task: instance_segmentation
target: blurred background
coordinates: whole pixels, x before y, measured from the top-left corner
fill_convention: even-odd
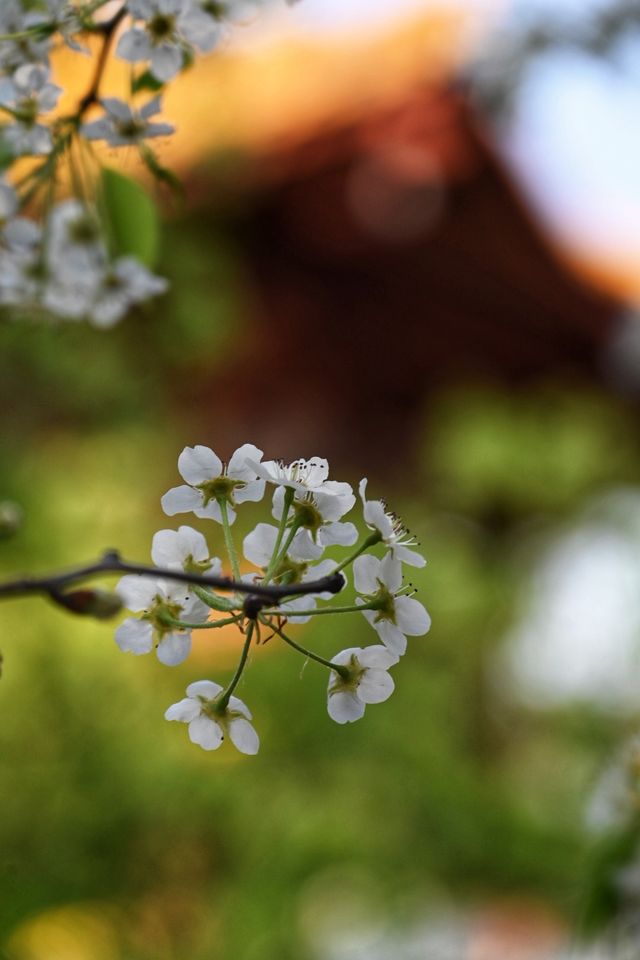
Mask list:
[[[158,271],[171,278],[171,293],[107,333],[77,324],[0,323],[0,498],[19,502],[26,518],[18,536],[0,544],[2,576],[72,565],[111,547],[146,562],[153,532],[168,525],[159,496],[177,482],[176,459],[183,446],[202,442],[226,457],[243,441],[258,443],[269,457],[328,456],[337,479],[369,478],[371,496],[385,496],[420,539],[429,565],[410,574],[434,622],[395,669],[396,694],[354,726],[338,727],[325,714],[326,673],[272,642],[255,653],[238,691],[253,711],[263,744],[257,758],[203,753],[161,715],[192,679],[228,679],[239,653],[235,636],[196,637],[194,656],[175,669],[118,652],[110,625],[79,621],[37,599],[2,605],[0,708],[0,957],[10,960],[632,960],[640,956],[640,739],[640,438],[637,425],[640,400],[640,3],[611,0],[394,0],[303,0],[292,7],[244,8],[217,54],[200,61],[169,90],[163,113],[179,130],[159,156],[185,180],[185,202],[159,197],[165,218]],[[363,617],[296,628],[305,645],[325,655],[374,641]],[[136,157],[110,152],[105,161],[137,176]],[[237,523],[240,537],[264,516],[249,506]],[[219,527],[194,520],[219,553]],[[56,67],[71,82],[68,54]],[[118,92],[116,68],[106,92]]]

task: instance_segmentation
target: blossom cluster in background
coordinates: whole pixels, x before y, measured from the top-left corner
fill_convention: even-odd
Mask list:
[[[261,598],[254,616],[243,606],[247,592],[219,593],[200,585],[130,574],[122,578],[117,589],[126,607],[137,616],[126,618],[115,633],[119,649],[139,655],[155,651],[160,662],[173,667],[190,656],[192,630],[235,625],[244,637],[243,652],[232,681],[224,688],[208,678],[188,685],[186,698],[168,708],[165,718],[188,723],[190,739],[209,751],[218,748],[226,735],[244,753],[257,753],[259,742],[248,707],[233,694],[244,668],[250,647],[263,637],[276,635],[303,656],[315,660],[328,670],[328,713],[341,725],[362,718],[366,705],[384,701],[393,693],[394,683],[389,671],[407,650],[407,637],[424,635],[431,625],[427,612],[403,579],[403,564],[421,568],[425,562],[409,532],[382,501],[366,499],[366,480],[360,481],[360,496],[364,534],[360,538],[356,525],[344,519],[358,502],[349,483],[329,479],[328,461],[318,458],[285,463],[262,460],[262,451],[251,444],[243,444],[226,463],[206,446],[185,447],[177,463],[184,483],[169,490],[162,498],[163,510],[170,516],[186,512],[221,525],[228,561],[212,555],[204,535],[188,525],[155,533],[150,556],[157,567],[197,574],[227,574],[247,588],[278,587],[278,599]],[[378,642],[364,648],[347,648],[326,660],[288,636],[289,625],[301,624],[330,609],[335,615],[361,613],[370,623]],[[271,515],[275,523],[260,522],[243,540],[242,552],[255,571],[241,574],[232,528],[239,508],[246,502],[260,502],[272,488]],[[352,566],[355,603],[345,606],[320,582],[332,574],[341,574],[340,586],[345,586]],[[342,561],[322,557],[329,546],[347,550]],[[381,547],[381,557],[368,551]],[[299,586],[311,592],[296,593]]]
[[[137,149],[150,172],[163,183],[174,183],[172,175],[161,166],[149,141],[173,134],[173,125],[153,119],[161,112],[163,87],[192,63],[196,53],[210,52],[222,37],[234,5],[203,0],[53,0],[2,0],[0,7],[0,257],[0,305],[15,311],[44,312],[63,319],[86,319],[97,327],[110,327],[125,315],[130,307],[166,291],[167,281],[151,273],[152,264],[136,251],[135,236],[122,247],[110,221],[110,198],[101,191],[100,168],[91,144],[101,141],[116,149],[126,147]],[[50,56],[59,45],[66,45],[80,57],[95,56],[96,66],[91,82],[72,114],[54,115],[62,90],[52,78]],[[104,66],[111,55],[131,64],[130,101],[126,102],[102,90]],[[55,195],[61,167],[67,167],[74,197],[70,199]],[[129,192],[130,230],[135,235],[136,210]],[[93,35],[98,41],[89,51],[88,38]],[[21,160],[32,157],[27,173]],[[40,220],[25,218],[25,208]]]

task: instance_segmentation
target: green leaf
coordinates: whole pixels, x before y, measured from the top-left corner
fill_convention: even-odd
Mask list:
[[[103,205],[103,213],[110,250],[115,255],[133,255],[148,267],[153,267],[157,261],[159,244],[159,219],[155,204],[143,188],[137,182],[113,169],[104,167],[101,176],[101,193]]]
[[[133,79],[131,85],[131,93],[134,94],[143,90],[148,90],[156,92],[164,88],[164,83],[160,81],[148,70],[147,70]]]

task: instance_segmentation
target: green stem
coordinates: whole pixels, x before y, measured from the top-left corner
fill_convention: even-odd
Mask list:
[[[220,508],[224,537],[227,552],[232,571],[233,579],[237,580],[241,579],[238,557],[233,540],[230,528],[228,513],[228,507],[226,499],[221,497],[217,499]]]
[[[272,576],[277,564],[290,510],[296,491],[292,488],[285,488],[282,517],[281,517],[276,540],[272,556],[263,579],[263,583],[268,583]]]
[[[172,618],[167,618],[166,622],[168,626],[184,629],[196,630],[207,629],[214,629],[237,623],[242,617],[241,613],[237,616],[231,617],[215,621],[206,621],[199,623],[189,622]]]
[[[300,645],[284,634],[281,629],[266,621],[262,621],[273,630],[286,643],[304,656],[317,662],[341,675],[343,678],[348,679],[349,675],[348,669],[340,665],[332,663]]]
[[[191,588],[195,595],[211,608],[221,612],[228,612],[241,609],[241,603],[221,597],[212,591],[202,587],[195,586]]]
[[[376,609],[376,602],[371,602],[360,605],[356,605],[337,607],[329,607],[318,609],[299,610],[273,609],[264,609],[262,612],[266,615],[273,616],[292,617],[322,615],[326,614],[359,612],[370,609]]]
[[[272,558],[272,564],[275,570],[286,555],[289,548],[296,534],[301,526],[299,521],[295,520],[289,530],[289,532],[279,552],[276,556],[275,562]]]
[[[382,536],[380,532],[376,530],[371,533],[357,548],[357,549],[337,566],[333,572],[337,573],[341,571],[351,563],[368,548],[378,543],[382,540]]]
[[[220,710],[224,711],[234,690],[238,683],[245,667],[255,627],[255,621],[249,621],[245,639],[240,659],[233,677],[230,683],[217,700],[217,705]]]

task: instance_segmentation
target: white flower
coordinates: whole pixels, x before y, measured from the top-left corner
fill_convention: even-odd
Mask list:
[[[19,206],[19,199],[14,188],[0,178],[0,240],[3,247],[15,252],[30,251],[41,239],[41,228],[32,220],[16,216]]]
[[[3,139],[16,156],[48,154],[52,148],[52,140],[50,130],[37,122],[40,114],[50,111],[56,104],[62,89],[48,82],[49,69],[40,65],[27,63],[19,67],[11,78],[6,77],[0,80],[0,105],[8,108],[12,111],[14,122],[2,127]]]
[[[149,653],[157,643],[157,658],[165,665],[174,666],[184,661],[189,654],[191,647],[191,630],[172,627],[168,620],[184,620],[192,622],[205,622],[210,609],[196,597],[188,592],[188,587],[183,583],[134,575],[126,575],[118,582],[117,591],[126,607],[134,612],[143,612],[142,619],[127,618],[116,631],[115,639],[121,650],[139,655]]]
[[[59,286],[73,288],[82,292],[86,299],[93,297],[99,287],[108,258],[105,244],[100,231],[98,222],[93,212],[77,200],[69,199],[57,204],[49,215],[45,231],[47,239],[46,248],[47,265],[53,283]]]
[[[186,484],[171,489],[161,499],[164,512],[171,516],[177,513],[193,511],[199,518],[210,518],[222,522],[220,500],[227,502],[229,522],[233,523],[236,516],[232,506],[247,501],[259,501],[264,493],[264,480],[258,479],[254,464],[260,460],[263,452],[251,444],[245,444],[234,452],[227,465],[210,449],[200,445],[184,448],[178,459],[178,469]]]
[[[355,499],[349,484],[332,481],[325,481],[320,489],[303,492],[297,490],[292,505],[293,522],[300,524],[299,550],[305,550],[307,558],[316,559],[320,557],[325,547],[333,545],[349,546],[355,543],[358,536],[357,528],[351,523],[338,522],[353,506]],[[278,486],[274,492],[272,514],[276,520],[281,520],[284,507],[285,491],[283,486]],[[302,539],[307,544],[302,547]]]
[[[148,102],[139,111],[134,112],[128,104],[118,98],[104,98],[101,102],[106,114],[97,120],[82,125],[81,132],[88,140],[106,140],[108,144],[115,147],[135,144],[149,138],[170,135],[176,129],[167,123],[149,123],[149,118],[157,114],[161,110],[160,97],[156,96]]]
[[[50,41],[49,37],[39,35],[25,36],[25,31],[29,28],[31,13],[19,0],[0,0],[0,33],[4,35],[19,34],[19,39],[3,41],[0,45],[0,72],[12,73],[21,66],[30,63],[34,63],[46,66],[48,62],[48,54],[50,46]]]
[[[93,301],[89,303],[85,311],[88,319],[94,326],[103,329],[110,328],[126,314],[132,305],[142,302],[166,292],[169,285],[166,279],[153,274],[132,256],[125,256],[115,260],[106,268],[100,277],[99,284],[93,293]]]
[[[376,608],[363,610],[363,614],[377,632],[384,645],[399,656],[405,653],[407,644],[406,635],[419,636],[428,632],[431,623],[429,615],[423,605],[411,597],[404,595],[397,595],[402,583],[401,562],[389,553],[381,560],[368,554],[358,557],[354,562],[354,577],[356,589],[364,598],[357,598],[356,603],[360,605],[371,600],[376,602]]]
[[[303,531],[299,531],[294,538],[286,554],[273,572],[273,580],[280,584],[293,584],[306,583],[320,579],[330,575],[338,564],[333,560],[326,560],[316,564],[308,563],[311,558],[306,548],[308,543]],[[278,531],[275,526],[260,522],[243,540],[243,551],[246,559],[265,570],[269,565],[277,539]],[[294,616],[296,610],[315,609],[317,598],[329,600],[334,595],[327,591],[316,594],[306,594],[278,604],[279,609],[287,611],[287,617],[294,622],[303,623],[309,620],[309,616]],[[253,575],[249,575],[249,581],[260,581]]]
[[[387,669],[398,662],[398,657],[384,646],[370,646],[365,648],[349,648],[334,656],[331,662],[348,669],[348,677],[336,671],[331,672],[328,688],[328,712],[332,719],[342,724],[360,719],[364,713],[366,704],[383,702],[390,697],[394,689],[394,682]]]
[[[415,567],[423,567],[426,563],[423,556],[410,548],[416,544],[416,540],[412,537],[397,515],[387,510],[385,503],[381,500],[369,501],[365,498],[367,479],[363,478],[360,482],[359,493],[363,503],[365,524],[371,529],[376,530],[380,533],[382,541],[389,547],[393,556],[403,562]]]
[[[150,61],[150,71],[156,79],[164,83],[176,75],[193,55],[193,46],[204,52],[212,50],[222,38],[224,11],[218,3],[213,3],[209,0],[128,0],[128,10],[134,19],[144,21],[142,26],[136,25],[122,35],[116,51],[119,56],[131,62]]]
[[[153,537],[151,555],[154,565],[170,569],[182,569],[187,572],[200,574],[208,571],[216,575],[221,574],[221,562],[219,558],[210,558],[208,545],[204,536],[198,531],[186,525],[181,525],[178,530],[162,530],[155,533]]]
[[[329,466],[327,459],[313,457],[309,460],[299,459],[287,464],[280,460],[273,460],[260,463],[249,462],[259,476],[265,480],[278,486],[287,487],[302,493],[323,493],[334,496],[345,496],[345,487],[350,491],[349,485],[328,480]]]
[[[226,733],[239,751],[245,754],[255,755],[259,748],[259,737],[250,722],[252,715],[243,701],[234,696],[230,697],[227,707],[221,711],[216,702],[223,689],[220,685],[211,681],[203,680],[191,684],[186,688],[187,697],[169,707],[164,715],[168,721],[176,720],[189,724],[189,736],[192,742],[199,745],[206,750],[215,750],[220,746]]]

